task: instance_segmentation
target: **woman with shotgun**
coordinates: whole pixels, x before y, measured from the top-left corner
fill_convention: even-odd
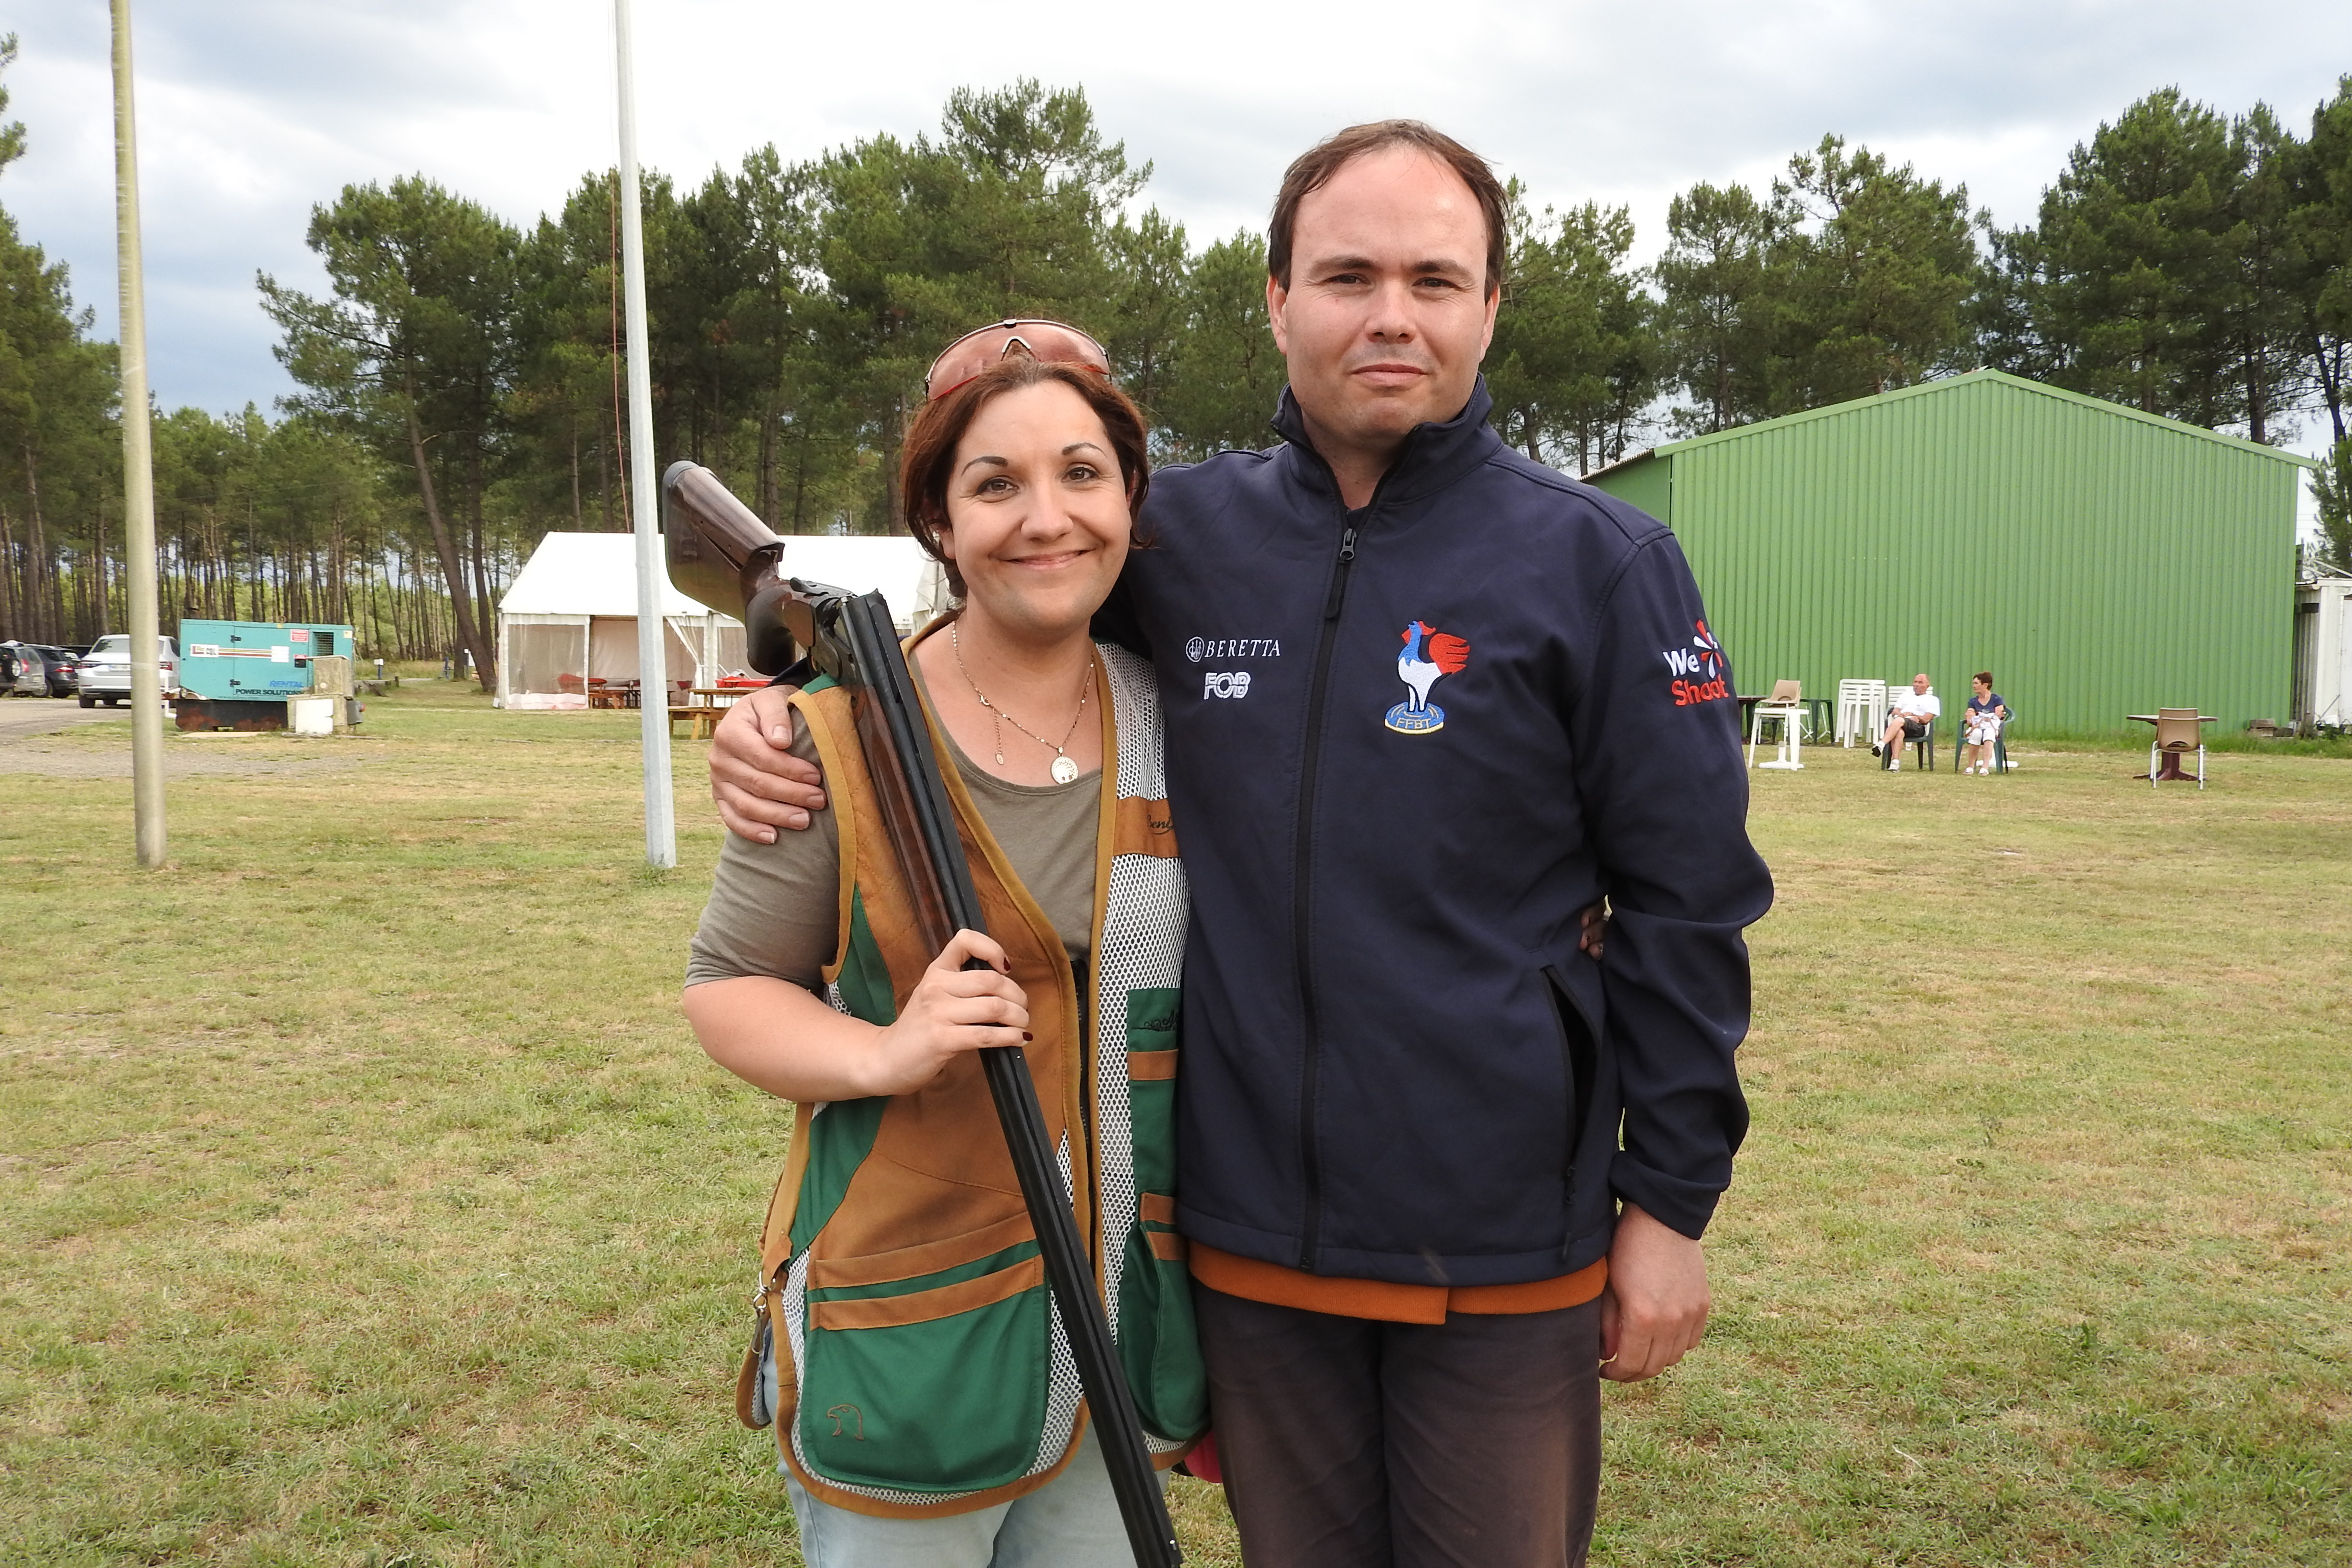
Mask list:
[[[918,633],[908,651],[988,928],[928,952],[855,734],[848,692],[818,680],[795,697],[799,753],[824,770],[827,803],[809,830],[761,845],[730,834],[693,949],[685,1006],[704,1048],[726,1068],[797,1106],[795,1130],[762,1241],[761,1333],[747,1363],[738,1405],[754,1426],[771,1417],[811,1568],[1094,1568],[1132,1560],[978,1057],[985,1046],[1024,1047],[1147,1436],[1162,1468],[1178,1461],[1207,1423],[1181,1242],[1173,1231],[1172,1123],[1178,991],[1188,899],[1161,780],[1160,723],[1149,666],[1087,634],[1126,558],[1147,484],[1144,426],[1091,338],[1054,323],[1019,321],[971,333],[940,356],[904,447],[904,521],[945,570],[964,608]]]

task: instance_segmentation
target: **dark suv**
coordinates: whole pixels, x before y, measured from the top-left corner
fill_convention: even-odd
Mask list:
[[[76,696],[79,689],[78,670],[81,654],[75,649],[49,645],[35,645],[46,666],[47,694],[53,699]]]
[[[0,642],[0,699],[11,695],[45,696],[47,689],[46,661],[33,645],[13,641]]]

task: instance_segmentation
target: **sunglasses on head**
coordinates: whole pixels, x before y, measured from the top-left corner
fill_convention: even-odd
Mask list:
[[[972,331],[953,341],[935,360],[924,380],[926,400],[945,396],[1016,353],[1035,361],[1073,364],[1108,377],[1111,372],[1107,350],[1087,333],[1065,323],[1043,320],[1007,320]]]

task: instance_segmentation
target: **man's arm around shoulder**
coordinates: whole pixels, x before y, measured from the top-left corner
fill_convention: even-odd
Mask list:
[[[715,731],[709,762],[713,796],[727,829],[754,842],[772,843],[777,830],[800,831],[810,826],[810,813],[824,806],[821,772],[790,752],[797,719],[789,707],[790,688],[769,686],[735,703],[722,716]],[[1149,658],[1150,649],[1132,599],[1129,578],[1123,574],[1095,617],[1094,635]]]
[[[810,826],[810,813],[824,806],[821,771],[790,752],[797,718],[790,707],[788,689],[770,686],[735,702],[721,717],[714,731],[709,763],[713,796],[727,829],[752,842],[773,843],[777,830],[800,831]]]

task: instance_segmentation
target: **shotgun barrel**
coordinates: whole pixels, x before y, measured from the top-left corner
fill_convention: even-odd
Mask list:
[[[929,730],[887,605],[879,594],[857,595],[785,575],[785,543],[708,469],[681,460],[664,475],[665,530],[670,580],[683,594],[743,619],[751,664],[764,674],[781,674],[803,649],[817,670],[850,690],[857,733],[894,856],[912,897],[922,941],[936,952],[959,931],[986,929]],[[1177,1568],[1182,1558],[1024,1055],[1018,1046],[982,1050],[983,1070],[1040,1248],[1052,1295],[1068,1337],[1138,1568]]]

